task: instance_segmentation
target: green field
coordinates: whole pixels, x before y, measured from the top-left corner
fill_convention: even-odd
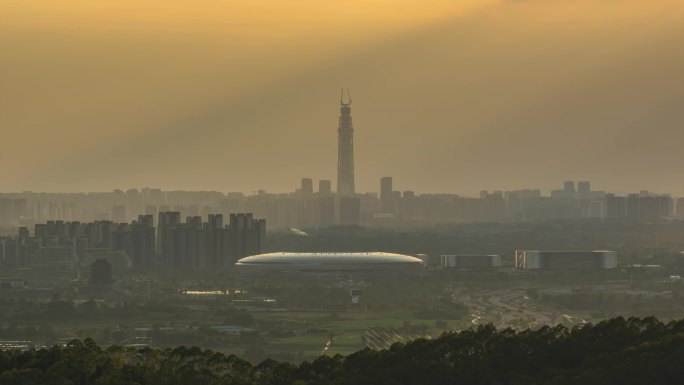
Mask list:
[[[260,313],[257,317],[258,322],[262,322],[286,328],[301,328],[302,335],[269,338],[269,350],[278,351],[300,352],[307,357],[313,357],[322,353],[329,355],[341,354],[346,355],[359,350],[365,347],[362,338],[369,328],[403,328],[407,326],[423,326],[428,329],[430,335],[436,336],[447,330],[457,330],[469,326],[469,321],[445,321],[446,327],[436,328],[435,321],[414,318],[410,312],[402,311],[374,311],[354,310],[352,311],[336,313],[309,311],[273,312]],[[330,336],[334,337],[328,349],[323,351]],[[306,333],[307,329],[314,332]]]

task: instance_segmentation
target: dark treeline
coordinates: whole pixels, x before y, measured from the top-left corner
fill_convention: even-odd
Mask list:
[[[269,360],[254,365],[233,355],[229,356],[195,347],[170,349],[135,348],[114,346],[104,349],[89,339],[73,341],[65,347],[25,351],[0,351],[0,384],[101,384],[245,384],[474,384],[679,384],[684,375],[684,320],[663,323],[654,318],[623,318],[619,317],[596,324],[568,329],[562,326],[517,332],[509,329],[498,331],[490,325],[464,331],[447,333],[434,340],[416,340],[405,345],[397,344],[385,351],[363,350],[348,356],[323,357],[297,365]]]

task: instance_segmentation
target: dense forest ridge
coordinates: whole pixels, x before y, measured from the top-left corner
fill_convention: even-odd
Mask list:
[[[511,329],[499,330],[489,324],[458,332],[449,332],[434,340],[419,339],[405,344],[397,343],[388,350],[380,351],[365,349],[348,356],[322,356],[312,362],[304,362],[298,365],[270,360],[254,365],[236,356],[182,346],[174,349],[139,348],[118,346],[100,347],[91,339],[71,341],[67,346],[36,350],[0,352],[0,384],[97,384],[101,385],[126,384],[233,384],[237,385],[276,384],[543,384],[675,384],[684,377],[684,319],[663,323],[652,317],[626,319],[619,317],[570,329],[560,326],[517,332]]]

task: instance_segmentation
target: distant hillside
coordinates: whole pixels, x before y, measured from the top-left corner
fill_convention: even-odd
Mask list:
[[[0,351],[0,384],[98,384],[102,385],[125,384],[284,384],[421,384],[664,384],[681,383],[684,373],[684,320],[664,324],[653,318],[617,318],[571,330],[561,326],[531,331],[496,330],[491,326],[481,326],[475,329],[445,334],[434,340],[418,340],[405,345],[397,344],[384,351],[363,350],[349,356],[324,357],[297,365],[267,360],[255,366],[240,358],[197,348],[180,347],[172,350],[141,349],[116,346],[102,348],[89,339],[71,342],[68,346],[22,352],[18,351]]]

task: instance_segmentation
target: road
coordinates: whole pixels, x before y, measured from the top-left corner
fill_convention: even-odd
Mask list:
[[[583,319],[566,314],[561,314],[555,311],[541,309],[520,290],[501,290],[499,291],[490,291],[479,294],[464,294],[457,292],[451,293],[452,301],[464,304],[472,309],[471,318],[471,325],[494,323],[498,329],[512,328],[517,329],[538,328],[546,325],[553,326],[562,323],[580,324],[587,323]]]

